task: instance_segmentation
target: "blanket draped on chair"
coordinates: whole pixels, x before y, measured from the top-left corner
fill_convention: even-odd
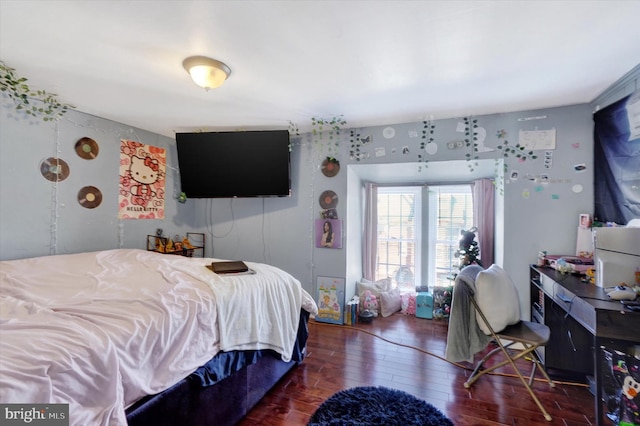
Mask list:
[[[464,361],[472,363],[474,359],[474,355],[485,348],[492,338],[482,332],[477,321],[475,312],[470,299],[476,292],[475,281],[478,273],[484,269],[477,265],[469,265],[460,271],[456,278],[453,290],[446,345],[445,358],[451,362],[459,362]]]

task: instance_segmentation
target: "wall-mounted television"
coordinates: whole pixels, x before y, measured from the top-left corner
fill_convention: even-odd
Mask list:
[[[187,198],[224,198],[247,197],[285,197],[291,195],[289,132],[285,130],[210,132],[192,133],[176,133],[176,139],[181,187]]]

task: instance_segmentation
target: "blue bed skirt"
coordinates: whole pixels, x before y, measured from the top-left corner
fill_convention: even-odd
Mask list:
[[[159,394],[145,397],[127,409],[127,421],[130,426],[165,425],[233,425],[243,418],[254,405],[292,368],[304,359],[308,330],[309,312],[301,311],[297,337],[291,361],[287,362],[282,361],[280,355],[270,350],[258,351],[237,351],[220,353],[193,373],[170,388]]]

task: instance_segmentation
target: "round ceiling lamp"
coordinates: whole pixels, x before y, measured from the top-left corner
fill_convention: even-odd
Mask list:
[[[194,82],[199,86],[204,88],[207,90],[220,87],[229,76],[232,70],[225,64],[217,60],[202,56],[193,56],[186,58],[183,62],[183,66],[189,73]]]

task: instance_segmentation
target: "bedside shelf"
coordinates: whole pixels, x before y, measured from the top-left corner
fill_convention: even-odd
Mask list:
[[[187,257],[205,257],[205,233],[199,233],[187,232],[186,237],[191,245],[190,247],[182,247],[182,241],[177,242],[179,244],[179,248],[173,248],[169,250],[166,249],[170,239],[166,237],[160,237],[153,235],[147,235],[147,251],[151,251],[164,254],[179,255]],[[176,242],[171,243],[176,244]]]

